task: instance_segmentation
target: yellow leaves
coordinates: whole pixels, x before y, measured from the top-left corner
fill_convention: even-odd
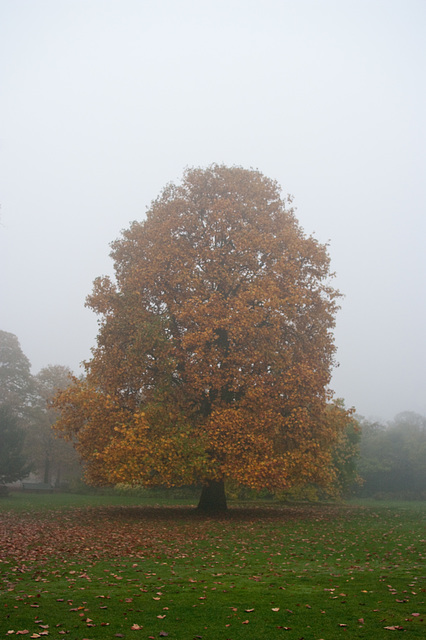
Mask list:
[[[76,439],[79,452],[88,463],[90,477],[97,481],[179,484],[225,475],[255,487],[282,487],[301,477],[329,481],[330,450],[341,428],[341,416],[336,412],[326,413],[327,392],[334,351],[332,333],[338,293],[325,283],[330,275],[327,248],[304,235],[277,184],[256,171],[213,165],[207,169],[186,170],[181,185],[168,185],[153,204],[144,223],[134,223],[112,246],[116,279],[98,278],[86,304],[100,315],[100,329],[92,360],[86,364],[87,380],[74,380],[73,386],[56,399],[61,416],[56,427],[68,438]]]

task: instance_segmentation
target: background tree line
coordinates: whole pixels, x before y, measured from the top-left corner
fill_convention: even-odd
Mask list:
[[[361,434],[357,467],[362,483],[356,490],[357,495],[368,497],[392,497],[402,499],[426,499],[426,416],[407,411],[399,414],[391,421],[386,424],[369,421],[364,418],[358,418]]]
[[[64,389],[69,383],[70,369],[60,365],[49,365],[33,376],[31,372],[30,362],[21,349],[18,338],[14,334],[0,330],[0,486],[22,479],[32,472],[43,483],[57,486],[81,474],[81,469],[78,456],[72,444],[57,437],[52,427],[58,416],[57,412],[49,406],[49,399],[60,389]]]

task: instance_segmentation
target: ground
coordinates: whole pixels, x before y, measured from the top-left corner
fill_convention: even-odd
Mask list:
[[[63,497],[54,495],[4,499],[0,504],[0,559],[4,585],[0,638],[22,635],[33,638],[60,638],[68,636],[72,640],[120,638],[150,639],[167,636],[171,639],[236,640],[243,638],[330,640],[342,638],[387,638],[395,631],[404,629],[410,638],[425,638],[426,632],[425,578],[424,573],[426,504],[368,506],[346,505],[231,507],[228,513],[217,518],[207,517],[186,506],[138,506],[126,499]]]

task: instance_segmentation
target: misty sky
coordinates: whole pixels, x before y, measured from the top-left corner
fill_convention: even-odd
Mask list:
[[[307,235],[312,233],[322,242],[329,241],[336,286],[345,294],[335,332],[339,364],[331,387],[363,416],[388,420],[404,409],[426,414],[426,134],[426,1],[420,0],[50,0],[0,0],[0,329],[16,334],[35,372],[50,364],[68,365],[77,373],[81,360],[88,359],[97,334],[96,316],[83,305],[95,277],[113,272],[108,246],[132,220],[142,220],[149,204],[169,181],[178,181],[186,166],[206,166],[214,162],[256,168],[281,184],[284,192],[293,194],[299,220]]]

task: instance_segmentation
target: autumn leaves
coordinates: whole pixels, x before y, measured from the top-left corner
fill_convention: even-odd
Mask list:
[[[282,489],[307,479],[321,484],[333,482],[331,449],[346,423],[347,415],[340,407],[340,420],[329,420],[327,387],[335,353],[332,332],[339,293],[330,286],[329,258],[325,247],[303,234],[287,201],[282,199],[277,184],[256,171],[214,165],[206,169],[188,170],[179,185],[168,185],[149,210],[146,221],[134,224],[111,246],[117,280],[98,279],[87,305],[100,315],[100,328],[92,360],[87,363],[85,380],[75,380],[73,388],[59,395],[55,405],[63,411],[56,428],[74,440],[87,465],[88,479],[94,483],[139,482],[146,485],[183,484],[228,478],[249,486]]]

